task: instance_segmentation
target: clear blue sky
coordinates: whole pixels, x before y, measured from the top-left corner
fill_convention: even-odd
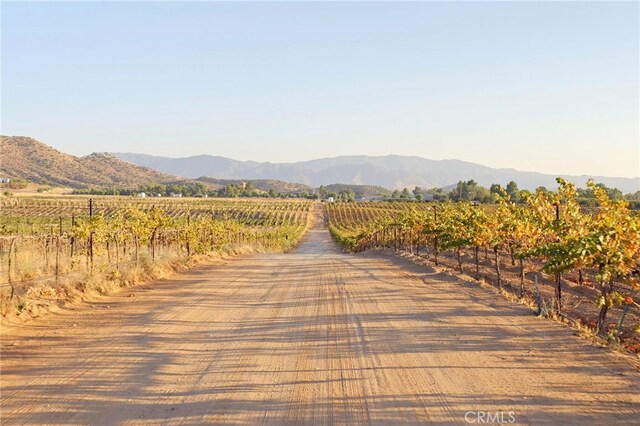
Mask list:
[[[434,159],[455,158],[495,166],[558,173],[640,176],[640,44],[638,3],[275,3],[155,2],[129,3],[11,3],[2,1],[2,134],[32,136],[60,150],[82,156],[94,151],[125,151],[171,156],[209,154],[264,161],[292,161],[347,154],[389,154],[416,155]]]

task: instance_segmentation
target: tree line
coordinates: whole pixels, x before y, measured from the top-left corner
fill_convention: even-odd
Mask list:
[[[441,188],[434,188],[426,190],[417,185],[411,193],[407,188],[401,191],[395,190],[390,198],[395,199],[408,199],[442,201],[468,201],[482,203],[497,203],[503,191],[507,194],[512,202],[522,204],[531,196],[538,192],[548,193],[552,191],[541,185],[534,192],[524,189],[520,189],[515,181],[511,181],[503,188],[500,184],[494,183],[488,188],[482,186],[472,179],[467,181],[459,181],[454,188],[447,192]],[[605,191],[609,198],[613,200],[627,200],[631,209],[640,209],[640,191],[633,193],[625,194],[617,188],[607,187],[604,183],[590,184]],[[586,188],[576,188],[576,200],[581,206],[594,207],[598,205],[597,196],[590,185]]]
[[[74,190],[73,194],[100,195],[114,195],[131,196],[144,193],[148,196],[157,196],[168,197],[174,195],[180,195],[186,197],[213,197],[236,198],[240,197],[291,198],[321,199],[325,200],[331,198],[336,201],[350,202],[368,199],[362,192],[358,192],[347,185],[336,185],[344,188],[340,190],[331,190],[324,186],[314,190],[279,191],[273,188],[265,191],[254,187],[253,182],[249,181],[241,184],[233,183],[217,189],[212,189],[200,182],[190,183],[158,184],[141,186],[135,189],[129,188],[91,188]],[[497,203],[497,199],[502,189],[501,185],[496,183],[487,188],[480,185],[474,179],[466,181],[459,181],[452,189],[434,188],[426,189],[416,185],[413,190],[407,188],[390,191],[381,191],[372,198],[394,200],[437,201],[468,201],[482,203]],[[616,200],[624,199],[628,201],[631,209],[640,209],[640,190],[634,193],[624,194],[618,189],[608,187],[601,183],[595,185],[604,190],[611,199]],[[524,203],[526,199],[537,191],[550,192],[546,187],[542,186],[532,192],[525,189],[520,189],[515,181],[511,181],[503,188],[514,203]],[[577,201],[582,206],[593,207],[597,206],[597,200],[592,190],[588,188],[577,188]]]
[[[173,196],[194,197],[249,198],[259,197],[268,198],[298,198],[317,199],[318,195],[308,191],[285,191],[283,192],[272,189],[266,191],[258,189],[250,181],[243,184],[230,184],[217,189],[213,189],[200,182],[192,183],[160,184],[146,185],[135,188],[93,188],[77,189],[73,191],[73,194],[84,195],[100,195],[133,196],[139,195],[143,193],[147,196],[154,196],[169,197]]]

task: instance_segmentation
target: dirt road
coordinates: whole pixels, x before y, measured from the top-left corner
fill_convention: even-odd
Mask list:
[[[3,329],[1,371],[1,424],[363,424],[458,424],[490,422],[560,425],[577,424],[640,424],[640,375],[628,363],[603,350],[588,345],[563,326],[533,317],[530,311],[503,300],[477,286],[386,259],[377,254],[347,255],[338,251],[320,222],[293,254],[262,255],[198,269],[172,280],[134,288],[96,303],[63,312],[19,328]]]

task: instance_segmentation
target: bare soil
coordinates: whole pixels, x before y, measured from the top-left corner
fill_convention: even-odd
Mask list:
[[[594,271],[586,270],[584,274],[584,284],[579,284],[578,272],[571,271],[562,275],[562,314],[567,318],[595,330],[599,308],[596,302],[600,293],[595,286]],[[528,260],[525,264],[526,269],[524,291],[524,297],[534,304],[536,291],[533,279],[538,278],[540,295],[547,310],[552,310],[555,293],[555,281],[553,276],[541,273],[543,263],[538,260]],[[624,316],[623,327],[619,330],[619,338],[623,346],[630,351],[640,355],[640,334],[634,330],[640,322],[640,305],[636,303]],[[514,296],[520,296],[520,267],[512,264],[510,258],[502,253],[500,257],[502,288]],[[495,269],[495,261],[491,252],[487,257],[484,252],[480,255],[479,272],[481,282],[498,287]],[[451,251],[438,254],[439,270],[460,276],[456,255]],[[475,262],[472,250],[462,250],[463,272],[470,280],[475,280]],[[620,306],[615,306],[609,309],[606,323],[607,331],[617,327],[623,313]],[[420,263],[433,262],[434,258],[431,250],[423,248],[419,256],[407,256]],[[616,288],[626,294],[632,294],[637,301],[639,292],[619,283]]]
[[[582,341],[566,326],[533,316],[531,310],[498,297],[475,284],[382,253],[344,254],[335,246],[321,220],[316,223],[296,251],[286,254],[249,256],[242,259],[196,269],[166,281],[142,285],[30,323],[3,328],[1,339],[0,423],[5,424],[385,424],[463,424],[477,420],[478,413],[499,413],[504,423],[563,425],[640,424],[640,374],[625,358]]]

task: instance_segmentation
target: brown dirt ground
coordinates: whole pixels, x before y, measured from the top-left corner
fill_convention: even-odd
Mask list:
[[[243,259],[200,268],[163,282],[142,285],[23,325],[4,327],[1,338],[1,424],[10,424],[412,424],[465,424],[465,413],[502,411],[507,422],[511,411],[516,424],[640,424],[640,373],[621,357],[605,349],[591,346],[563,325],[533,316],[531,310],[507,301],[476,285],[381,253],[350,255],[340,252],[319,220],[296,251],[286,254],[248,256]]]
[[[596,303],[599,293],[594,284],[594,277],[595,271],[584,271],[585,284],[578,284],[578,273],[573,270],[562,275],[562,295],[563,307],[562,312],[565,317],[595,329],[599,308]],[[540,294],[547,309],[552,309],[555,292],[555,282],[553,276],[541,273],[542,267],[542,262],[538,260],[528,260],[525,264],[526,269],[525,280],[525,296],[530,303],[535,304],[535,289],[534,278],[538,277]],[[633,329],[640,323],[640,310],[636,304],[626,313],[620,337],[622,345],[633,352],[640,354],[640,334]],[[511,259],[503,253],[500,257],[502,281],[503,289],[515,296],[519,296],[520,288],[519,267],[511,264]],[[481,250],[479,271],[482,282],[498,287],[495,269],[495,261],[491,252],[488,257]],[[438,255],[439,266],[438,270],[456,275],[460,275],[456,256],[451,250]],[[469,280],[475,280],[475,262],[472,250],[462,250],[463,272]],[[622,315],[622,309],[616,306],[609,309],[607,317],[607,330],[616,327]],[[433,265],[433,255],[430,249],[422,247],[420,256],[403,254],[421,264],[428,261]],[[616,288],[626,294],[631,293],[637,301],[639,292],[618,283]]]

